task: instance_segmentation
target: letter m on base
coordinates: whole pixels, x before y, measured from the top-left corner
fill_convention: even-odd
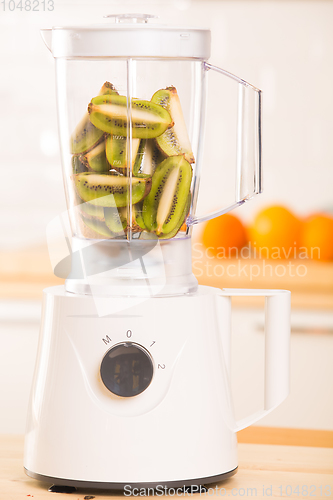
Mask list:
[[[111,340],[109,336],[107,335],[105,339],[104,338],[102,339],[103,341],[106,345],[110,342],[111,342]]]

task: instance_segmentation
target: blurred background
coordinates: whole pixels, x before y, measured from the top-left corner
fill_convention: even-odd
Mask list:
[[[74,1],[54,0],[54,11],[1,10],[0,20],[1,108],[0,125],[1,165],[0,230],[0,380],[0,432],[23,433],[27,406],[37,346],[42,291],[45,286],[63,283],[53,275],[46,244],[46,226],[53,218],[66,210],[59,151],[56,108],[54,59],[41,40],[39,29],[55,26],[100,23],[105,14],[141,12],[159,15],[159,22],[210,28],[212,33],[212,53],[210,62],[239,76],[263,90],[263,143],[264,193],[234,212],[241,225],[230,218],[230,230],[223,233],[223,225],[212,230],[199,228],[194,230],[194,270],[201,284],[223,287],[286,288],[291,289],[293,300],[292,331],[292,371],[291,394],[286,402],[259,424],[265,426],[328,430],[333,428],[333,402],[330,396],[333,386],[333,256],[332,197],[333,177],[333,64],[333,1],[303,0],[292,1],[246,0],[228,0]],[[235,304],[233,362],[232,374],[236,413],[241,418],[262,405],[263,339],[263,315],[260,303],[242,301]],[[265,273],[263,259],[244,259],[247,272],[228,274],[229,260],[219,258],[216,252],[207,256],[206,246],[242,248],[256,240],[275,246],[274,229],[295,240],[295,234],[311,234],[305,245],[323,245],[322,259],[281,259],[272,261],[272,272]],[[203,211],[220,206],[221,191],[208,189],[230,181],[232,175],[220,165],[215,132],[206,138],[205,170],[198,207]],[[268,222],[273,232],[263,236],[256,215],[272,205],[274,210],[268,213]],[[209,119],[209,130],[219,131],[219,113]],[[239,239],[216,240],[216,234],[239,234]],[[325,220],[305,225],[317,213],[324,214]],[[292,274],[287,267],[290,262],[296,267],[302,265],[299,273]],[[280,205],[287,210],[281,219]],[[217,93],[208,96],[213,103]],[[232,263],[239,260],[233,254]],[[212,266],[208,272],[207,261]]]

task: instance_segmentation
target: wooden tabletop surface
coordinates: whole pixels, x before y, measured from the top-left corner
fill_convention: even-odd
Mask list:
[[[231,478],[217,485],[205,494],[195,495],[209,498],[210,496],[240,498],[256,497],[256,499],[277,498],[303,499],[308,498],[324,499],[333,497],[333,449],[314,447],[279,445],[239,443],[238,447],[239,453],[239,468],[237,474]],[[81,500],[95,498],[109,499],[126,498],[125,496],[105,491],[87,490],[79,490],[71,494],[57,493],[48,492],[49,484],[40,483],[26,476],[23,470],[23,436],[0,435],[0,500],[44,500],[48,499],[71,500]]]

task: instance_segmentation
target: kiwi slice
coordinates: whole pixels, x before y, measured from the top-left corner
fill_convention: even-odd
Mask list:
[[[152,186],[150,192],[143,202],[143,217],[146,228],[150,231],[155,231],[157,235],[169,233],[174,230],[182,217],[184,212],[190,190],[192,175],[192,167],[185,159],[183,155],[179,155],[168,158],[161,163],[156,170],[152,178]]]
[[[103,84],[103,85],[100,90],[99,95],[103,95],[114,94],[119,95],[114,85],[111,83],[107,81]]]
[[[71,153],[76,154],[84,153],[96,145],[100,141],[104,134],[101,130],[96,128],[89,120],[89,118],[84,117],[75,130],[71,139]]]
[[[133,174],[136,175],[140,173],[152,176],[156,169],[156,168],[166,157],[161,151],[158,147],[155,139],[148,139],[141,141],[135,164],[133,170]]]
[[[140,202],[132,206],[132,230],[136,232],[139,231],[146,229],[146,228],[143,217],[143,212],[142,214],[143,208],[143,202]]]
[[[70,149],[71,153],[76,154],[84,153],[99,143],[103,135],[103,131],[97,128],[91,123],[87,111],[75,129],[71,137],[70,142]],[[108,95],[113,94],[118,95],[118,93],[113,85],[109,82],[105,82],[100,90],[99,95]]]
[[[136,203],[140,201],[149,193],[151,186],[151,178],[141,178],[135,177],[129,178],[124,176],[118,175],[99,174],[90,172],[84,172],[73,176],[74,181],[77,193],[82,200],[96,206],[109,207],[123,207],[128,205],[129,201]],[[130,198],[130,191],[131,193],[131,201]]]
[[[125,174],[127,171],[127,163],[129,152],[127,151],[128,147],[128,142],[126,137],[117,136],[113,135],[107,135],[105,143],[106,156],[108,161],[114,169],[121,172]],[[132,170],[135,163],[140,144],[140,139],[132,139]]]
[[[144,155],[145,147],[148,140],[142,139],[141,139],[134,163],[133,165],[132,172],[133,170],[133,175],[138,176],[136,175],[140,176],[143,173],[141,167]],[[149,174],[151,177],[153,172]]]
[[[195,161],[190,142],[183,114],[178,94],[175,87],[171,86],[157,91],[153,96],[151,100],[154,103],[163,106],[169,113],[174,123],[174,125],[166,130],[163,134],[156,138],[157,143],[159,147],[167,156],[171,156],[183,154],[189,163],[194,163]]]
[[[176,226],[173,230],[168,233],[159,235],[159,239],[168,239],[172,238],[177,235],[177,234],[180,230],[188,215],[190,209],[191,201],[191,193],[189,193],[185,207],[183,213]]]
[[[126,229],[127,225],[126,213],[127,207],[123,207],[118,209],[117,207],[112,207],[108,208],[104,208],[105,222],[107,226],[113,233],[118,235],[125,234]]]
[[[88,107],[91,123],[99,129],[112,135],[116,135],[126,137],[128,133],[128,116],[129,110],[127,97],[114,94],[94,97]],[[136,99],[132,99],[130,112],[132,124],[132,138],[153,138],[162,134],[168,127],[172,126],[172,121],[169,112],[162,106],[148,101]]]
[[[111,168],[107,160],[105,150],[105,142],[103,141],[96,146],[88,152],[83,156],[82,155],[82,160],[87,167],[92,170],[96,172],[108,172]]]
[[[74,174],[85,172],[89,171],[88,170],[84,163],[83,158],[81,155],[76,155],[72,156],[72,170]]]
[[[105,220],[106,224],[111,231],[116,234],[122,234],[127,233],[130,226],[133,233],[144,231],[145,227],[142,215],[142,202],[131,206],[132,212],[132,222],[133,223],[129,224],[128,219],[128,215],[129,207],[122,207],[118,208],[114,207],[110,208],[104,208]]]
[[[104,211],[103,207],[93,205],[89,203],[86,203],[76,195],[77,208],[82,215],[88,218],[103,220],[104,220]]]
[[[87,228],[88,228],[99,235],[105,238],[113,238],[114,236],[112,232],[110,230],[106,225],[104,221],[102,221],[94,219],[90,219],[82,215],[81,217],[83,222]],[[92,237],[92,238],[96,235],[92,234],[86,234],[87,237]]]

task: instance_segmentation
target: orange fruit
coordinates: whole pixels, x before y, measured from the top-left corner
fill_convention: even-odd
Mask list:
[[[220,258],[235,255],[247,242],[247,231],[240,219],[228,213],[208,221],[204,228],[202,236],[202,241],[206,248],[214,255]]]
[[[304,221],[302,237],[302,248],[309,258],[326,261],[333,259],[333,217],[327,214],[318,213],[313,215]]]
[[[249,231],[250,241],[252,249],[252,254],[256,257],[279,259],[284,259],[293,258],[297,256],[300,243],[302,224],[301,220],[297,217],[289,210],[283,206],[275,205],[267,208],[258,213]]]

